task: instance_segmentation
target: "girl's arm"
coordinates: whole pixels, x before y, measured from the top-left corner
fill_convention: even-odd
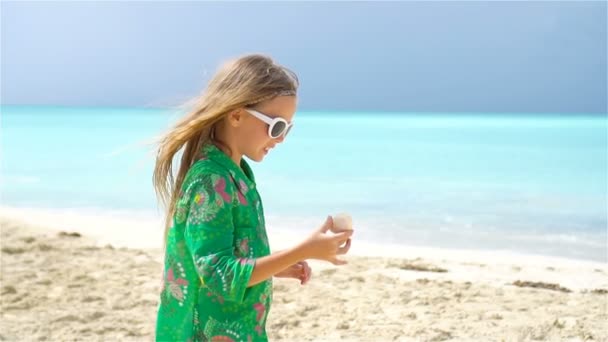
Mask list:
[[[256,262],[248,284],[247,286],[250,287],[262,282],[270,278],[294,264],[306,258],[301,247],[295,247],[273,253],[270,255],[256,259]]]
[[[208,173],[186,190],[183,199],[188,199],[186,207],[182,209],[187,215],[184,233],[186,244],[193,257],[193,261],[202,283],[213,292],[229,300],[240,302],[244,300],[247,288],[262,282],[301,260],[310,259],[326,260],[337,265],[344,264],[344,261],[336,259],[336,254],[345,254],[350,246],[349,241],[344,248],[338,247],[351,237],[352,231],[331,235],[325,234],[333,224],[329,216],[326,223],[301,243],[292,248],[256,259],[235,257],[233,242],[233,225],[230,198],[217,193],[216,187],[228,182],[225,176]]]
[[[291,248],[273,253],[271,255],[256,259],[254,269],[249,280],[248,287],[255,285],[268,279],[292,265],[302,260],[309,259],[315,259],[328,261],[338,265],[346,264],[345,261],[336,259],[336,255],[348,253],[351,243],[352,230],[347,231],[334,235],[327,235],[326,233],[333,224],[331,217],[328,217],[324,224],[311,235],[301,243]],[[340,246],[346,241],[345,247]]]

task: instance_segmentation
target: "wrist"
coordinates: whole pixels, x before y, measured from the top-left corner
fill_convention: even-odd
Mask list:
[[[292,263],[296,263],[303,260],[309,259],[309,257],[307,254],[307,249],[304,243],[299,243],[291,248],[286,251],[288,252],[293,259],[295,261]]]

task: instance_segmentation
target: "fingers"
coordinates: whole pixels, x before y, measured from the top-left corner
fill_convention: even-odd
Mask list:
[[[325,255],[319,255],[318,259],[329,261],[335,265],[342,265],[347,264],[347,261],[335,258],[336,256],[346,254],[350,249],[352,243],[351,238],[354,232],[353,230],[347,230],[339,233],[326,235],[326,234],[333,226],[333,217],[328,215],[323,225],[316,231],[324,235],[322,236],[311,237],[313,242],[317,242],[326,245],[322,248],[325,249]],[[307,264],[299,263],[299,264],[303,265],[304,274],[303,278],[307,280],[302,280],[302,284],[306,283],[310,275],[305,273],[311,271]]]
[[[336,254],[341,255],[346,254],[349,250],[351,246],[352,239],[349,238],[346,242],[346,244],[342,247],[338,248],[338,250]]]
[[[312,270],[311,268],[307,263],[306,268],[306,283],[309,282],[312,276]]]
[[[328,216],[326,220],[319,230],[322,233],[326,233],[332,226],[333,228],[333,218],[330,216]]]
[[[296,278],[300,280],[301,285],[304,285],[309,282],[309,281],[311,277],[311,269],[306,261],[301,261],[296,264],[293,265],[298,267],[297,268],[297,274]]]
[[[338,241],[340,246],[341,244],[347,240],[353,235],[354,231],[352,230],[346,230],[348,231],[341,232],[337,234],[335,234],[332,238]]]
[[[308,267],[305,267],[303,271],[302,279],[301,283],[302,285],[307,284],[310,278],[310,272]]]

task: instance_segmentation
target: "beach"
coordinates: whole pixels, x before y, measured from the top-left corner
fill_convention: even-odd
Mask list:
[[[296,280],[274,279],[274,299],[267,323],[269,338],[273,341],[443,341],[454,340],[513,341],[545,340],[550,341],[608,341],[608,268],[605,263],[567,259],[475,251],[457,251],[417,248],[402,248],[399,254],[366,253],[361,247],[345,257],[349,264],[337,267],[325,262],[309,261],[314,272],[309,284],[302,286]],[[9,211],[0,211],[2,238],[2,270],[0,339],[6,341],[128,340],[149,341],[154,339],[154,328],[160,288],[161,249],[121,246],[117,238],[114,244],[93,237],[71,225],[46,225],[25,217],[21,219]],[[277,242],[275,248],[285,247]]]
[[[0,115],[0,341],[154,341],[160,299],[172,296],[177,304],[169,304],[167,322],[184,321],[170,315],[204,297],[220,305],[230,294],[215,298],[204,282],[238,295],[249,280],[239,276],[252,264],[246,257],[228,265],[223,258],[195,258],[203,280],[187,276],[182,250],[235,245],[239,256],[251,257],[297,247],[333,215],[350,214],[355,232],[343,266],[311,259],[312,277],[304,286],[296,279],[273,278],[273,291],[250,297],[255,312],[247,319],[237,316],[239,308],[222,305],[209,320],[207,307],[185,320],[212,336],[218,330],[235,337],[245,328],[260,336],[263,321],[270,342],[501,341],[608,341],[608,172],[607,23],[608,1],[454,1],[327,2],[322,3],[159,1],[142,4],[131,1],[3,1],[0,10],[2,36]],[[176,256],[164,259],[165,219],[201,228],[176,245]],[[230,238],[210,227],[242,229],[245,235]],[[334,247],[312,240],[312,255]],[[229,336],[214,336],[213,342],[233,342]]]

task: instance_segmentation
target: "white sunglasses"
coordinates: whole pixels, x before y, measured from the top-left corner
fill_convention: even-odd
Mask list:
[[[293,126],[293,122],[288,122],[284,119],[280,117],[273,118],[266,115],[255,110],[249,108],[245,108],[245,110],[268,125],[268,134],[271,138],[275,139],[281,137],[281,136],[285,137],[289,132]]]

